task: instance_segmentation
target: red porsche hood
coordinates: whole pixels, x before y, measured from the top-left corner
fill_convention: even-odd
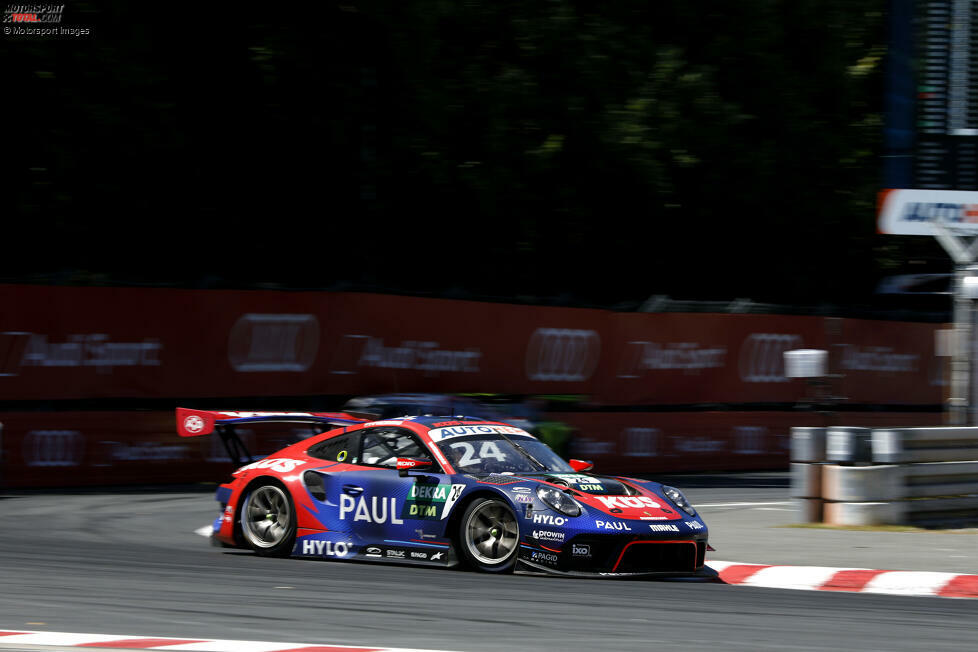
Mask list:
[[[530,476],[535,480],[545,482],[574,490],[574,496],[581,503],[616,518],[657,521],[676,520],[682,518],[677,508],[664,498],[646,490],[633,487],[616,478],[605,476],[576,473],[549,473]]]

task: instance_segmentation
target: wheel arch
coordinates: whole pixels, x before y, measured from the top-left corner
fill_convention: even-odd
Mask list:
[[[247,549],[248,545],[244,538],[241,523],[241,510],[246,500],[252,492],[252,491],[261,486],[270,485],[275,485],[285,491],[286,495],[292,498],[291,493],[286,484],[276,477],[269,475],[259,475],[249,480],[242,490],[238,494],[237,501],[234,508],[233,531],[234,542],[236,547]]]
[[[454,505],[451,514],[446,523],[444,536],[451,539],[457,547],[462,544],[458,539],[459,527],[462,518],[469,504],[480,498],[495,498],[504,500],[514,512],[519,523],[520,516],[518,505],[507,495],[498,489],[487,487],[481,487],[467,494]]]

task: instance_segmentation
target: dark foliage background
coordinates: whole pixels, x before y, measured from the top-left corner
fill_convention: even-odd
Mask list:
[[[881,184],[882,99],[887,36],[885,0],[751,0],[746,2],[351,0],[347,3],[166,5],[114,1],[69,3],[64,22],[94,27],[94,38],[59,40],[3,38],[0,53],[5,92],[2,280],[85,284],[140,283],[188,286],[358,289],[630,307],[657,293],[683,298],[850,305],[870,302],[879,277],[900,271],[947,271],[951,264],[931,239],[883,237],[875,234],[875,195]]]

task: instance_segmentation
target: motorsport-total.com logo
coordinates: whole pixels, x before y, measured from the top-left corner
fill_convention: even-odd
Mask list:
[[[70,25],[63,25],[64,4],[39,3],[28,4],[24,3],[12,3],[6,5],[2,18],[4,35],[18,37],[73,37],[88,36],[92,34],[92,29],[86,26]]]

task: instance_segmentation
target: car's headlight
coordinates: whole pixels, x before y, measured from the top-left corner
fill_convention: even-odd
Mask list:
[[[696,512],[681,491],[673,487],[663,485],[662,490],[663,494],[678,507],[691,516],[695,516]]]
[[[570,496],[563,492],[551,487],[541,486],[537,488],[537,495],[541,501],[551,508],[565,515],[575,517],[580,515],[582,510],[579,504]]]

